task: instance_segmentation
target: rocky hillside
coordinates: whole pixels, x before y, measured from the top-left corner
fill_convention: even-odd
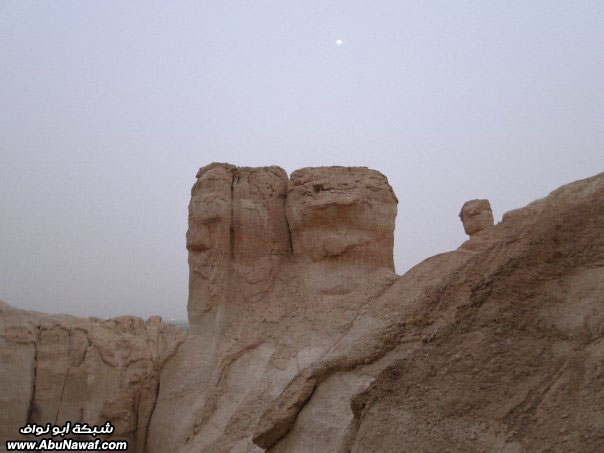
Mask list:
[[[121,432],[146,452],[333,452],[416,451],[598,452],[604,444],[604,173],[561,187],[547,197],[507,214],[494,226],[489,200],[472,200],[463,205],[459,215],[470,238],[456,250],[427,259],[400,277],[394,273],[392,251],[397,200],[384,174],[364,168],[326,167],[301,169],[289,176],[279,167],[241,168],[226,164],[212,164],[199,170],[190,201],[187,240],[190,270],[189,313],[190,331],[182,345],[180,334],[157,321],[144,322],[130,318],[111,321],[59,320],[3,308],[0,342],[2,388],[12,389],[0,404],[17,408],[2,425],[30,420],[50,421],[77,416],[92,423],[103,417],[121,424]],[[84,403],[80,388],[87,388],[93,405]],[[97,385],[84,387],[84,379]]]
[[[383,174],[363,168],[317,168],[295,171],[288,180],[284,172],[276,167],[250,169],[214,164],[200,170],[190,204],[188,244],[191,271],[189,309],[192,333],[161,373],[162,385],[149,430],[148,449],[153,453],[178,445],[181,451],[239,452],[268,450],[274,452],[347,451],[599,451],[604,439],[604,173],[560,188],[546,198],[509,214],[495,227],[487,200],[475,200],[465,204],[460,215],[471,238],[457,250],[430,258],[400,277],[392,269],[392,242],[397,200]]]
[[[157,398],[160,370],[186,336],[182,329],[163,323],[157,316],[145,322],[139,318],[129,316],[104,320],[93,318],[84,319],[67,316],[53,316],[16,309],[0,301],[0,433],[0,449],[4,452],[4,441],[22,439],[18,429],[28,423],[62,425],[67,421],[101,425],[110,420],[115,428],[112,438],[129,440],[129,451],[144,451],[148,425]]]

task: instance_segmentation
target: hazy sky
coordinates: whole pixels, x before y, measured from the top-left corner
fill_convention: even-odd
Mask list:
[[[464,200],[489,197],[498,222],[503,212],[524,205],[563,184],[604,170],[604,1],[400,1],[135,1],[0,1],[0,298],[19,307],[43,311],[103,316],[130,314],[185,318],[188,274],[185,245],[189,194],[198,167],[217,160],[248,166],[279,165],[289,172],[305,166],[358,165],[380,169],[389,179],[399,199],[395,259],[399,274],[431,255],[456,248],[466,237],[457,215]]]

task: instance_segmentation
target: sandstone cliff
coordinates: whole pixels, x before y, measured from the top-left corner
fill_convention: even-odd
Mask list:
[[[62,425],[67,421],[101,425],[109,420],[116,428],[111,439],[129,440],[129,451],[144,451],[148,425],[157,395],[161,368],[185,337],[185,332],[154,317],[145,322],[139,318],[127,316],[103,321],[95,318],[81,319],[69,316],[52,316],[20,310],[0,302],[0,429],[0,445],[3,450],[5,441],[22,439],[18,429],[28,423]]]
[[[604,435],[604,174],[562,187],[544,199],[505,215],[502,222],[494,226],[488,200],[474,200],[465,206],[460,215],[471,238],[457,250],[432,257],[400,277],[393,272],[392,243],[397,200],[383,174],[363,168],[311,168],[295,171],[289,179],[279,168],[239,168],[225,164],[213,164],[200,170],[192,193],[187,240],[191,275],[188,305],[192,333],[162,371],[160,392],[149,430],[148,451],[154,453],[178,446],[178,451],[238,452],[379,451],[570,451],[599,451]]]
[[[1,394],[0,406],[15,409],[2,412],[2,427],[17,426],[27,420],[43,422],[76,418],[90,422],[111,420],[140,452],[227,452],[508,451],[600,451],[604,441],[604,173],[563,186],[544,198],[507,214],[494,226],[489,200],[471,200],[464,205],[459,215],[470,238],[456,250],[428,258],[400,277],[394,273],[392,250],[397,200],[384,174],[364,168],[326,167],[301,169],[289,176],[279,167],[241,168],[226,164],[212,164],[199,170],[190,201],[187,239],[190,273],[188,309],[191,331],[182,344],[179,332],[152,319],[146,323],[131,317],[108,321],[58,319],[2,307],[0,322],[1,385],[11,391]]]

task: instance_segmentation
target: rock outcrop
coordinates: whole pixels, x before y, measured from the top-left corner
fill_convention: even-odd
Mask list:
[[[227,452],[504,451],[601,451],[604,434],[604,173],[563,186],[544,198],[507,214],[495,226],[488,200],[467,201],[459,215],[470,238],[457,249],[428,258],[401,276],[394,274],[392,249],[397,200],[385,176],[368,168],[305,168],[288,175],[278,167],[240,168],[227,164],[212,164],[200,170],[192,191],[187,238],[190,268],[189,335],[177,349],[180,334],[157,327],[160,334],[149,334],[153,323],[127,318],[111,321],[63,320],[2,309],[0,356],[8,366],[0,370],[0,380],[11,392],[0,396],[2,404],[15,409],[2,416],[3,427],[29,420],[51,421],[78,416],[91,423],[104,417],[119,425],[121,433],[149,453]],[[77,395],[89,395],[91,405]]]
[[[465,202],[460,212],[459,216],[463,224],[465,233],[471,236],[494,224],[493,216],[489,200],[485,199],[476,199]]]
[[[255,300],[263,296],[272,283],[282,257],[291,253],[291,247],[285,211],[288,178],[286,173],[278,167],[250,168],[238,168],[228,164],[212,164],[199,170],[189,206],[189,228],[187,234],[187,248],[189,252],[190,278],[188,309],[190,324],[194,334],[204,322],[204,315],[216,309],[230,298],[237,297],[238,292],[247,299]]]
[[[400,312],[404,316],[406,333],[400,345],[390,353],[389,363],[367,389],[352,397],[351,406],[354,417],[349,451],[366,451],[377,446],[380,451],[571,451],[600,452],[604,435],[604,235],[604,173],[594,177],[567,185],[524,208],[507,213],[500,224],[479,233],[457,251],[429,259],[404,275],[435,274],[437,265],[447,264],[442,281],[436,285],[425,285],[419,299],[405,297],[416,284],[409,282],[402,288]]]
[[[188,303],[191,332],[186,341],[161,374],[162,385],[149,432],[149,451],[161,451],[179,444],[186,451],[257,450],[251,439],[260,415],[297,374],[328,353],[348,330],[359,308],[368,303],[394,282],[395,278],[392,254],[393,235],[397,201],[386,178],[378,172],[364,168],[309,168],[295,171],[289,180],[284,171],[276,167],[254,168],[237,168],[227,164],[213,164],[201,169],[193,189],[190,207],[188,239],[191,290]],[[192,415],[183,419],[170,416],[177,411]]]
[[[145,321],[129,316],[102,321],[94,318],[82,319],[69,316],[52,316],[20,310],[0,302],[0,408],[0,440],[3,447],[5,440],[20,440],[19,428],[28,423],[63,425],[66,421],[102,425],[109,420],[116,429],[109,439],[128,440],[130,451],[144,451],[148,425],[156,400],[161,368],[185,337],[185,332],[177,327],[163,323],[158,316]]]
[[[200,179],[211,169],[226,181],[218,188],[223,203],[221,247],[213,250],[223,290],[215,295],[190,294],[189,307],[200,307],[190,319],[197,326],[162,372],[160,392],[149,430],[148,450],[152,453],[179,445],[179,451],[237,452],[378,451],[531,451],[539,449],[597,451],[604,435],[604,383],[601,371],[604,361],[604,174],[563,187],[542,200],[505,215],[502,222],[494,226],[488,200],[469,201],[460,214],[470,238],[459,249],[427,259],[400,277],[392,271],[392,241],[397,201],[383,174],[362,168],[312,168],[295,171],[288,180],[279,168],[241,169],[221,163],[202,168],[192,196],[211,200],[219,196]],[[198,225],[191,214],[188,237],[197,237]],[[237,181],[250,181],[253,174],[257,182],[237,191]],[[196,249],[189,246],[190,262],[197,263]],[[192,265],[192,281],[203,276]]]
[[[300,169],[292,173],[287,195],[287,218],[292,237],[293,256],[307,258],[314,262],[324,261],[333,263],[334,270],[349,263],[356,268],[362,267],[369,269],[381,267],[394,271],[393,256],[393,235],[397,200],[385,176],[378,172],[364,168],[324,167]]]

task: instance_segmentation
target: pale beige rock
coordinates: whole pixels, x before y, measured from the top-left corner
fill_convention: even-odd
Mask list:
[[[150,433],[149,452],[155,453],[177,444],[178,451],[249,452],[264,448],[271,452],[485,450],[517,451],[551,449],[565,440],[554,425],[558,399],[567,388],[574,396],[563,405],[581,436],[570,438],[571,449],[594,452],[601,434],[604,384],[593,366],[600,360],[603,324],[601,263],[603,259],[603,174],[561,189],[542,201],[507,215],[494,227],[489,207],[481,202],[466,205],[471,238],[457,250],[432,257],[398,278],[391,270],[391,240],[397,203],[384,177],[365,169],[321,168],[296,171],[289,181],[286,202],[287,223],[291,234],[291,256],[284,252],[266,290],[256,299],[239,284],[230,286],[223,307],[202,317],[210,327],[188,338],[186,347],[165,367],[157,406],[150,424],[168,438],[164,441]],[[183,423],[170,425],[170,413],[178,408],[167,401],[175,395],[188,403]],[[229,282],[241,281],[238,266],[233,258]],[[522,434],[542,425],[547,427],[546,436]],[[240,220],[236,228],[244,232],[246,222],[256,225],[255,217]],[[567,298],[554,309],[548,304],[562,293]],[[204,365],[192,371],[186,357],[193,358]],[[576,366],[585,371],[583,379],[572,373]],[[194,403],[189,402],[196,384],[199,389]],[[551,393],[540,402],[531,397]],[[548,389],[552,381],[560,390]]]
[[[414,347],[407,345],[392,353],[388,365],[370,387],[353,398],[356,418],[348,450],[358,452],[377,449],[383,451],[444,451],[599,451],[604,430],[604,378],[600,370],[604,357],[604,270],[604,173],[591,178],[566,185],[524,208],[507,213],[499,224],[472,239],[456,252],[468,257],[455,271],[442,269],[450,277],[423,297],[421,306],[403,305],[407,335],[417,335],[423,340]],[[419,265],[433,274],[431,259]]]
[[[190,271],[189,282],[188,316],[192,329],[196,327],[202,315],[225,300],[230,265],[231,245],[230,231],[232,210],[232,199],[231,192],[234,166],[226,164],[213,164],[199,170],[196,183],[193,187],[189,207],[189,228],[187,232],[187,248],[189,252],[189,267]]]
[[[310,168],[295,172],[288,183],[286,173],[276,167],[235,168],[214,164],[209,167],[227,169],[232,175],[230,231],[231,239],[224,302],[190,319],[192,328],[188,339],[162,373],[159,399],[152,417],[148,444],[150,452],[158,452],[179,444],[183,451],[253,451],[257,449],[251,441],[257,421],[272,399],[285,389],[296,375],[316,363],[334,347],[350,327],[359,308],[368,303],[393,283],[392,243],[397,201],[385,177],[376,171],[363,168]],[[268,424],[270,443],[285,434],[296,418],[278,415],[282,433]],[[213,197],[211,186],[205,189],[197,182],[193,197]],[[199,294],[189,298],[189,306],[207,303]],[[190,418],[174,418],[171,414],[183,407]],[[199,225],[189,223],[189,237],[197,235],[191,230]],[[322,235],[329,239],[323,243],[312,243]],[[189,249],[190,257],[199,251]]]
[[[287,194],[288,177],[284,170],[278,167],[251,168],[245,167],[235,169],[233,177],[232,194],[233,211],[232,224],[233,260],[242,265],[253,265],[260,259],[290,254],[289,234],[285,212],[285,201]]]
[[[308,370],[297,379],[293,380],[279,397],[280,401],[273,404],[262,416],[252,439],[255,444],[263,448],[269,448],[288,433],[294,423],[301,409],[311,396],[317,383],[316,377]]]
[[[36,363],[36,349],[37,327],[23,311],[15,309],[0,300],[0,446],[4,447],[4,441],[8,439],[14,439],[18,429],[26,423],[30,415],[30,409],[33,397]]]
[[[67,421],[100,425],[110,421],[116,429],[111,438],[128,440],[131,451],[144,451],[149,420],[155,404],[161,368],[185,337],[184,331],[162,322],[156,317],[146,322],[136,317],[123,317],[102,321],[63,316],[57,317],[15,309],[5,304],[0,306],[0,357],[3,365],[0,369],[0,386],[3,390],[0,401],[0,441],[21,439],[18,428],[28,423],[62,425]]]
[[[236,285],[245,299],[254,300],[262,296],[271,285],[282,257],[290,253],[290,242],[285,211],[285,200],[287,189],[287,174],[279,167],[247,168],[238,168],[231,165],[214,163],[199,170],[189,206],[189,228],[187,234],[187,248],[189,253],[190,276],[188,309],[191,328],[195,334],[201,329],[203,315],[235,295],[231,288]]]
[[[295,256],[309,258],[313,261],[330,260],[337,266],[345,262],[351,262],[359,266],[368,265],[372,268],[383,267],[394,270],[393,257],[393,235],[397,200],[385,176],[376,171],[361,167],[320,167],[300,169],[292,173],[288,189],[287,208],[288,221],[292,236],[293,251]]]
[[[285,210],[285,201],[287,193],[287,173],[278,167],[249,168],[236,168],[233,176],[232,195],[233,213],[231,227],[233,283],[238,286],[246,300],[254,301],[264,296],[272,284],[283,258],[290,254],[290,239]]]
[[[383,174],[363,168],[308,168],[293,173],[289,181],[278,167],[239,168],[226,164],[212,164],[200,170],[192,195],[187,242],[192,280],[188,305],[192,331],[170,359],[170,346],[161,347],[161,325],[155,317],[145,324],[128,317],[79,329],[72,318],[30,322],[24,314],[3,326],[0,338],[11,338],[10,355],[0,347],[0,357],[23,358],[9,363],[27,377],[20,383],[0,369],[0,378],[31,403],[17,405],[17,398],[0,399],[16,410],[2,419],[14,424],[38,405],[49,414],[58,407],[58,419],[82,409],[76,393],[91,395],[90,413],[112,418],[127,437],[150,453],[227,452],[396,451],[599,451],[604,433],[604,268],[604,174],[567,185],[526,207],[508,213],[494,226],[487,200],[470,202],[461,216],[471,237],[459,249],[429,258],[399,277],[392,270],[392,241],[397,201]],[[32,343],[42,357],[40,390],[32,393],[30,381],[37,378]],[[84,386],[83,376],[93,381],[98,394]],[[63,381],[66,387],[57,401],[56,390]],[[111,373],[116,368],[125,370],[117,376]]]
[[[459,214],[459,216],[463,224],[466,234],[473,235],[493,225],[494,221],[490,204],[487,199],[476,199],[465,202]]]

